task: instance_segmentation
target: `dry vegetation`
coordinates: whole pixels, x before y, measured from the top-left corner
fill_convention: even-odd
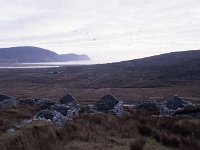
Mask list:
[[[104,115],[86,115],[82,114],[77,118],[73,121],[68,123],[62,128],[55,128],[50,124],[46,122],[38,121],[20,130],[15,131],[17,132],[7,134],[2,132],[0,135],[0,146],[2,150],[33,150],[37,149],[44,150],[48,149],[49,150],[79,150],[77,149],[85,150],[100,149],[98,150],[107,149],[116,149],[144,150],[142,149],[148,150],[153,149],[156,144],[156,149],[166,149],[196,150],[200,148],[200,124],[199,120],[195,120],[187,118],[163,118],[153,117],[147,114],[143,114],[134,112],[136,113],[130,114],[128,113],[122,117],[115,117]]]
[[[132,102],[136,100],[143,99],[153,98],[160,99],[164,99],[169,98],[177,94],[183,97],[192,99],[195,102],[200,102],[200,80],[195,79],[191,77],[184,81],[179,81],[182,83],[178,83],[178,81],[169,81],[174,79],[169,79],[166,81],[164,79],[158,82],[168,82],[172,84],[168,85],[162,84],[162,86],[159,84],[153,86],[153,84],[157,83],[157,78],[150,80],[148,75],[154,76],[156,73],[152,74],[149,72],[143,73],[136,73],[134,76],[134,72],[130,72],[131,76],[125,76],[121,77],[120,73],[116,74],[120,76],[106,74],[105,71],[101,73],[101,71],[97,72],[89,67],[76,67],[71,67],[40,69],[0,69],[0,92],[20,98],[34,97],[43,98],[48,98],[52,100],[56,100],[65,94],[70,93],[82,104],[88,103],[92,103],[98,100],[103,96],[108,93],[114,95],[118,98],[127,102]],[[113,80],[113,76],[118,84],[114,86],[106,85],[104,84],[111,79]],[[123,86],[118,80],[122,81],[129,84],[129,86]],[[51,72],[63,72],[60,74],[57,73],[53,74],[48,74]],[[151,80],[152,84],[146,84]],[[90,78],[93,74],[94,78]],[[139,86],[138,82],[141,82]]]

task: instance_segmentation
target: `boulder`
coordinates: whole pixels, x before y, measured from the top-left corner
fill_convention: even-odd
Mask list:
[[[71,107],[74,107],[79,110],[80,108],[78,103],[75,99],[71,94],[68,94],[63,97],[59,99],[59,103],[64,104]]]
[[[0,103],[0,108],[2,109],[6,109],[15,108],[17,106],[18,102],[16,99],[12,98],[8,99],[7,99],[1,102]]]

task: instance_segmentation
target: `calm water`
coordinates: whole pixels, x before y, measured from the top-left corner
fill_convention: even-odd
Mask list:
[[[14,68],[48,68],[57,67],[64,66],[79,65],[88,65],[99,64],[103,64],[107,62],[97,61],[73,61],[71,62],[50,62],[34,63],[21,63],[5,64],[0,64],[0,67],[1,69],[6,68],[11,68],[9,69]]]

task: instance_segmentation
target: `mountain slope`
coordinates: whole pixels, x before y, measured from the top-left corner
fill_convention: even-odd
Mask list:
[[[146,58],[139,59],[121,62],[117,63],[105,64],[101,65],[87,66],[73,68],[73,73],[72,71],[68,72],[69,68],[64,71],[68,74],[71,74],[67,80],[70,84],[76,86],[97,88],[108,87],[120,88],[123,87],[133,88],[142,87],[161,87],[166,86],[179,85],[200,84],[200,50],[192,51],[177,52],[159,55]],[[77,79],[75,84],[71,82],[74,78]]]
[[[56,61],[54,62],[61,61],[70,61],[89,60],[89,58],[86,54],[87,58],[87,59],[81,56],[83,55],[72,54],[69,54],[59,55],[56,53],[46,49],[35,47],[26,46],[24,47],[20,47],[4,48],[0,48],[0,62],[6,63],[7,62],[18,62],[22,63],[31,62],[51,62]]]

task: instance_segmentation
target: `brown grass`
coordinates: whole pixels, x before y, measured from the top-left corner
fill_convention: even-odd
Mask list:
[[[155,139],[159,143],[165,146],[170,147],[176,148],[184,150],[189,149],[194,150],[200,148],[199,134],[200,128],[199,129],[200,122],[197,120],[187,119],[187,126],[185,126],[185,118],[158,118],[134,113],[134,114],[121,117],[120,118],[111,116],[103,115],[82,115],[71,122],[67,124],[62,128],[55,128],[50,125],[43,122],[35,122],[30,126],[23,129],[10,134],[1,133],[0,138],[0,147],[2,147],[2,150],[10,150],[14,149],[17,150],[21,149],[32,150],[36,149],[45,150],[47,149],[52,150],[73,149],[71,150],[80,149],[113,149],[117,149],[117,147],[121,149],[143,149],[147,143],[145,144],[144,136]],[[177,129],[177,125],[182,129],[175,132],[173,131]],[[182,130],[187,129],[188,131],[182,134]]]

